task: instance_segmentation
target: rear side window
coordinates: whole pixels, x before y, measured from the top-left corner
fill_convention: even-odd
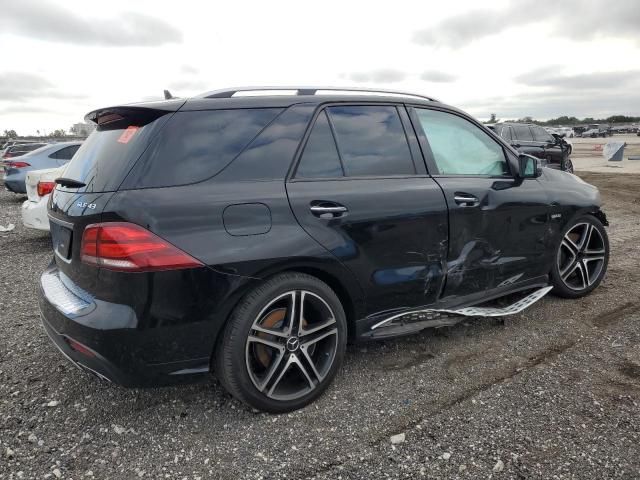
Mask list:
[[[230,163],[283,109],[277,108],[264,108],[178,112],[172,116],[160,133],[152,141],[148,148],[135,166],[133,176],[136,180],[136,187],[156,187],[181,185],[199,182],[216,175]]]
[[[65,160],[70,160],[79,148],[79,145],[73,145],[59,150],[48,156],[51,158]]]
[[[411,175],[416,173],[405,132],[396,107],[392,106],[335,106],[327,108],[329,119],[333,126],[339,153],[347,176],[372,176]]]
[[[515,138],[520,141],[533,141],[533,136],[529,127],[525,125],[514,125],[513,130]]]
[[[296,177],[307,178],[324,178],[339,177],[343,176],[342,167],[332,132],[325,112],[321,112],[311,132],[304,150],[296,173]]]

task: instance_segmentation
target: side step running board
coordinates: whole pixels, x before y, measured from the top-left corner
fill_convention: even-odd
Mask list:
[[[449,310],[434,310],[437,311],[466,316],[474,316],[491,317],[511,315],[522,311],[530,306],[545,296],[554,287],[548,286],[535,291],[514,303],[508,306],[500,308],[490,307],[471,307]]]
[[[459,319],[452,318],[448,315],[479,317],[493,317],[510,315],[518,313],[532,305],[546,295],[554,287],[549,286],[538,289],[508,306],[499,308],[495,307],[467,307],[455,309],[427,309],[403,313],[394,315],[372,326],[371,331],[384,327],[378,332],[392,333],[408,333],[426,328],[458,324]],[[371,332],[372,336],[378,336],[376,332]]]

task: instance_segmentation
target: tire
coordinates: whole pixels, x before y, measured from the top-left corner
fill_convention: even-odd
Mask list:
[[[564,164],[564,171],[571,173],[574,173],[574,168],[572,162],[570,158],[566,158]]]
[[[344,311],[338,298],[331,288],[317,278],[301,273],[290,272],[276,275],[247,294],[234,309],[222,334],[215,353],[215,374],[226,390],[239,400],[258,410],[274,413],[289,412],[303,407],[318,398],[331,383],[343,361],[347,338],[347,325]]]
[[[587,295],[600,284],[606,272],[608,264],[610,250],[608,236],[605,228],[599,220],[591,215],[583,215],[569,224],[563,231],[559,244],[556,248],[551,275],[551,281],[554,294],[564,298],[579,298]]]

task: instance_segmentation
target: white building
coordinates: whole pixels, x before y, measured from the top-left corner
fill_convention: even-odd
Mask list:
[[[72,126],[70,130],[73,133],[80,136],[87,136],[92,133],[96,126],[95,124],[91,123],[86,123],[77,123]]]

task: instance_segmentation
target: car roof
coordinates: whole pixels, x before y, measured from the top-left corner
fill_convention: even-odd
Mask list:
[[[532,123],[512,122],[498,122],[500,123],[496,123],[496,125],[507,125],[511,126],[515,125],[520,126],[539,127],[543,127],[540,125]]]
[[[403,103],[417,105],[432,105],[463,113],[457,108],[444,104],[433,98],[419,94],[386,90],[370,89],[363,89],[348,87],[240,87],[230,89],[210,91],[188,99],[173,99],[127,104],[97,109],[90,112],[85,116],[85,120],[97,123],[98,118],[107,114],[139,110],[156,110],[169,112],[240,108],[286,108],[296,104],[318,104],[334,102],[343,102],[354,103],[358,102],[389,103]],[[260,92],[260,95],[246,95],[252,92]]]
[[[84,142],[80,141],[66,141],[62,142],[54,142],[47,145],[53,147],[60,146],[65,146],[80,145]]]
[[[73,141],[66,142],[61,142],[45,144],[42,146],[32,151],[28,152],[25,156],[27,155],[31,157],[54,150],[62,149],[62,148],[75,145],[81,145],[83,142]]]

